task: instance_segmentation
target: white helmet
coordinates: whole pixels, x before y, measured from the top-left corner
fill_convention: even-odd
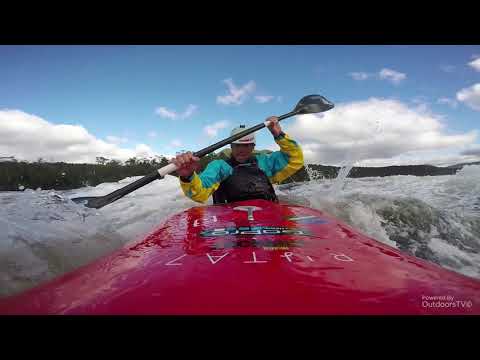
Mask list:
[[[255,144],[255,133],[251,133],[237,140],[232,142],[234,144]],[[241,125],[238,127],[233,129],[231,132],[230,136],[232,136],[241,132],[245,130],[245,125]]]

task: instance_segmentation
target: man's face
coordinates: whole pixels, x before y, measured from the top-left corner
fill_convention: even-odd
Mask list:
[[[250,158],[255,146],[255,144],[231,144],[232,154],[232,155],[236,161],[241,163],[244,162]]]

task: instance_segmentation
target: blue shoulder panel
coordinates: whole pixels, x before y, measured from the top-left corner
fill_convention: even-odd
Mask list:
[[[223,160],[215,160],[210,162],[204,170],[199,176],[201,181],[204,188],[211,188],[214,184],[219,183],[232,174],[232,169],[230,165]]]

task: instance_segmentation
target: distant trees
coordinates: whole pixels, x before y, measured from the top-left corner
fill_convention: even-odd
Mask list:
[[[101,165],[105,165],[108,161],[108,159],[104,157],[96,157],[96,162]]]
[[[11,191],[25,189],[35,189],[40,188],[44,190],[50,189],[63,190],[78,188],[86,186],[95,186],[104,182],[115,182],[128,177],[146,175],[169,163],[165,157],[157,157],[153,159],[139,159],[133,158],[126,161],[125,164],[117,160],[111,160],[104,157],[96,157],[96,164],[73,164],[62,162],[49,163],[40,158],[35,162],[29,163],[24,161],[20,162],[0,162],[0,191]]]
[[[62,162],[46,162],[40,157],[36,162],[30,163],[23,161],[8,161],[0,162],[0,191],[10,191],[40,188],[44,190],[50,189],[63,190],[78,188],[86,186],[94,186],[106,182],[115,182],[128,177],[147,175],[169,163],[165,157],[160,156],[150,159],[143,159],[132,157],[124,162],[99,156],[96,160],[96,164],[73,164]],[[352,167],[348,177],[369,177],[403,175],[428,176],[455,174],[462,166],[445,168],[423,165],[397,166],[371,168],[363,167]],[[338,175],[339,167],[309,164],[307,170],[305,166],[282,183],[301,182],[310,180],[310,173],[314,179],[320,178],[329,179],[334,178]],[[228,148],[218,153],[211,153],[201,158],[197,172],[201,172],[213,160],[229,158],[230,153]],[[267,149],[256,153],[271,153]],[[170,175],[179,176],[175,172]]]
[[[150,159],[144,159],[133,157],[124,162],[99,156],[94,164],[74,164],[62,162],[47,162],[41,157],[35,162],[0,162],[0,191],[10,191],[40,188],[44,190],[52,189],[61,190],[73,189],[88,186],[95,186],[101,183],[118,181],[127,177],[140,176],[146,175],[170,163],[165,157],[160,156]],[[231,155],[227,150],[217,153],[211,153],[201,158],[198,172],[202,172],[212,160],[225,159]],[[303,169],[283,183],[308,180],[308,174]],[[171,175],[178,176],[175,171]],[[263,153],[270,153],[266,149]]]

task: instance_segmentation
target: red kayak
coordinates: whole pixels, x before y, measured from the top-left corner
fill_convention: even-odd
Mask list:
[[[18,295],[0,301],[0,314],[175,314],[179,315],[214,314],[264,314],[268,315],[309,314],[480,314],[480,281],[408,255],[364,235],[340,221],[320,211],[304,207],[254,200],[229,204],[194,207],[173,216],[143,240],[63,276]]]

